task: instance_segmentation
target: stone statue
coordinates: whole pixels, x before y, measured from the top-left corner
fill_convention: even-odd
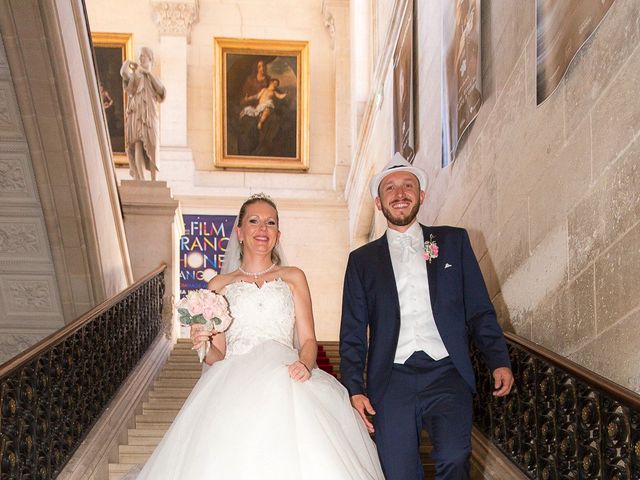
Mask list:
[[[152,181],[156,180],[157,167],[156,162],[158,131],[158,103],[163,101],[165,97],[165,88],[161,83],[150,71],[154,58],[152,50],[147,47],[141,47],[138,63],[126,59],[120,71],[123,81],[123,85],[128,97],[125,132],[126,144],[126,150],[130,167],[130,174],[134,180],[144,180],[144,172],[145,168],[150,171]]]

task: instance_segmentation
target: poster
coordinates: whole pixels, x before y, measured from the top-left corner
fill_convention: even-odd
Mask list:
[[[184,297],[191,290],[206,288],[208,280],[220,272],[229,239],[236,216],[232,215],[183,215],[185,230],[185,235],[181,237],[180,242],[179,262],[180,266],[180,298]]]
[[[393,56],[393,84],[394,152],[400,152],[406,160],[412,163],[415,156],[414,127],[414,96],[413,73],[413,0],[409,0],[396,45]]]
[[[459,0],[443,2],[442,90],[443,168],[453,160],[461,137],[477,115],[482,103],[481,69],[480,0]]]
[[[553,93],[560,83],[574,57],[585,42],[597,28],[615,0],[536,0],[536,24],[537,36],[536,51],[537,69],[536,73],[537,81],[537,105],[541,104]]]

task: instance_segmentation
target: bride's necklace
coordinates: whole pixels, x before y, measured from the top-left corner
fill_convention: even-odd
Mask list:
[[[245,275],[254,277],[254,281],[258,279],[258,277],[271,271],[276,265],[277,264],[273,263],[266,269],[261,271],[255,272],[250,272],[245,270],[240,266],[238,267],[239,271]]]

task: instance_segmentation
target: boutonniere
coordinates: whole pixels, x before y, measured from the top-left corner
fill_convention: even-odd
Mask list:
[[[439,248],[434,238],[434,234],[430,234],[429,240],[424,242],[424,249],[423,256],[424,260],[430,262],[434,259],[438,257]]]

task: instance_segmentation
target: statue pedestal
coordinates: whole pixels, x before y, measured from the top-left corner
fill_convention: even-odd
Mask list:
[[[178,325],[172,322],[174,301],[179,297],[179,253],[178,244],[184,228],[179,202],[173,199],[170,189],[165,181],[148,181],[122,180],[119,190],[124,216],[124,223],[134,279],[137,280],[158,266],[162,262],[166,263],[165,279],[166,289],[163,309],[167,334],[177,339],[178,333]]]

